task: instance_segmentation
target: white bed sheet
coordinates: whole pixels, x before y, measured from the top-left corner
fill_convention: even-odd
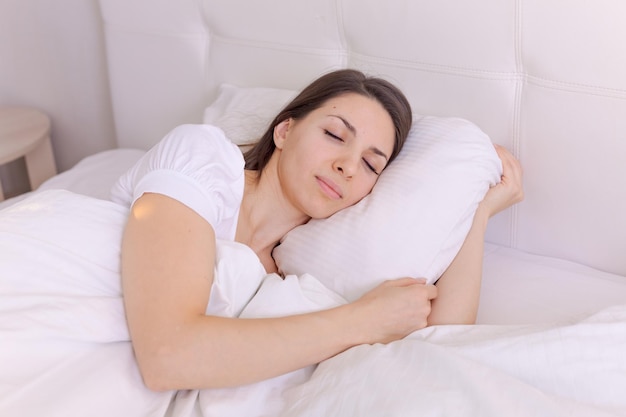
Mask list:
[[[320,364],[308,381],[288,390],[285,401],[287,407],[280,417],[310,417],[335,415],[344,417],[369,416],[403,417],[407,416],[506,417],[614,417],[626,415],[626,356],[622,353],[626,342],[626,306],[616,306],[602,311],[582,321],[570,325],[466,326],[436,326],[418,331],[404,339],[387,345],[364,345],[355,347]]]
[[[65,189],[78,193],[102,199],[109,199],[111,187],[120,175],[132,166],[146,151],[136,149],[112,149],[88,156],[77,163],[74,167],[47,180],[36,191],[55,189]],[[33,192],[29,192],[0,202],[0,209],[7,207],[29,196]]]
[[[524,324],[547,323],[575,321],[608,307],[626,303],[626,281],[623,277],[585,266],[574,262],[531,254],[518,250],[486,243],[485,249],[482,290],[477,322],[481,324]]]

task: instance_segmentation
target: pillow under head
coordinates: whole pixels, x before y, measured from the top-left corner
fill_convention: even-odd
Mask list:
[[[464,119],[426,116],[417,116],[407,142],[395,161],[384,170],[371,194],[356,205],[343,210],[326,219],[311,221],[290,231],[274,251],[274,259],[284,275],[310,273],[331,289],[352,301],[384,280],[403,277],[425,277],[431,283],[435,282],[449,265],[459,250],[470,228],[476,208],[490,186],[498,182],[501,174],[501,163],[488,136],[475,125]]]

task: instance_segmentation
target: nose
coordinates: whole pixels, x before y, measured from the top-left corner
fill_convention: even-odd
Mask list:
[[[346,178],[352,178],[356,172],[358,162],[359,158],[355,157],[354,155],[348,154],[344,154],[339,157],[335,160],[334,167],[340,174]]]

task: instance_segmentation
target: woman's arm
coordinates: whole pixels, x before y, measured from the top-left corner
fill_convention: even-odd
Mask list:
[[[155,390],[221,387],[245,384],[272,377],[319,362],[357,344],[396,340],[426,325],[426,319],[430,311],[430,301],[436,294],[436,287],[424,285],[421,280],[405,279],[386,282],[354,303],[321,312],[270,319],[240,319],[205,316],[205,310],[209,299],[215,262],[215,236],[212,227],[193,211],[177,201],[158,194],[145,194],[133,205],[124,236],[122,251],[122,278],[127,319],[137,360],[146,385]]]
[[[478,307],[482,275],[484,238],[489,218],[523,199],[522,176],[522,170],[519,162],[503,147],[496,145],[496,149],[503,165],[503,174],[500,182],[489,190],[476,211],[471,228],[459,252],[451,264],[436,283],[438,290],[438,296],[432,303],[432,312],[428,319],[429,325],[444,324],[470,324],[475,323]]]

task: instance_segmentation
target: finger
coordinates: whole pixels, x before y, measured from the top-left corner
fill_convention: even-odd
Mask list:
[[[407,286],[411,285],[420,284],[424,285],[427,282],[425,278],[418,278],[406,277],[404,278],[389,280],[385,282],[389,284],[387,285],[398,286]]]
[[[425,285],[425,287],[427,291],[427,296],[429,300],[431,300],[437,297],[438,291],[437,287],[436,286],[432,284],[427,284],[429,285]]]
[[[494,144],[497,155],[500,160],[502,170],[500,179],[502,183],[505,179],[505,178],[509,176],[509,172],[514,168],[511,165],[511,160],[512,156],[508,150],[500,145]]]
[[[520,163],[518,159],[513,156],[509,151],[502,147],[498,145],[497,151],[499,156],[501,160],[503,170],[502,177],[503,180],[508,179],[515,182],[521,182],[522,174],[522,168]]]
[[[503,177],[514,183],[521,184],[522,180],[522,169],[521,165],[517,159],[512,157],[503,162]]]

